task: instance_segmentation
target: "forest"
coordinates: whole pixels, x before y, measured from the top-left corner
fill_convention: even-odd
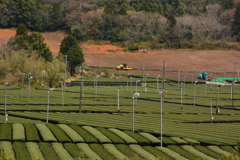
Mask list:
[[[132,50],[145,49],[178,48],[213,49],[226,48],[239,49],[237,42],[240,40],[239,35],[240,26],[239,21],[240,17],[240,13],[237,1],[231,0],[0,0],[0,28],[16,28],[20,24],[25,24],[28,30],[41,32],[46,31],[64,30],[75,37],[79,42],[88,40],[101,41],[110,41],[110,42]]]

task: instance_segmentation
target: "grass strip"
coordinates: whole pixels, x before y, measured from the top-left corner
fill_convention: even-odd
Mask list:
[[[42,124],[38,123],[40,124],[35,124],[36,127],[40,133],[41,137],[42,137],[43,141],[48,142],[57,142],[57,140],[54,135],[53,135],[51,131],[45,124]]]
[[[103,147],[117,159],[119,159],[126,160],[128,157],[118,150],[115,145],[111,144],[103,144]]]
[[[109,138],[113,143],[114,144],[125,144],[125,141],[117,135],[105,128],[99,127],[95,128],[98,130]]]
[[[184,139],[187,143],[188,141],[188,144],[193,145],[200,145],[200,142],[196,140],[189,138],[183,138],[183,141]]]
[[[70,138],[66,135],[64,131],[55,124],[51,124],[49,123],[45,125],[52,131],[52,132],[59,142],[63,143],[66,142],[71,142]]]
[[[147,151],[152,154],[159,159],[162,159],[160,158],[167,160],[174,160],[172,158],[161,151],[151,146],[143,146],[142,148],[146,150]]]
[[[75,131],[67,125],[65,124],[58,124],[59,127],[69,136],[72,141],[72,142],[77,143],[83,143],[86,141],[82,138],[84,137],[82,137]]]
[[[194,155],[189,152],[188,152],[180,147],[176,145],[168,145],[167,147],[173,151],[174,151],[185,157],[189,159],[198,159],[198,157]]]
[[[138,133],[141,135],[146,138],[154,145],[160,145],[160,139],[159,139],[152,135],[148,133],[140,132],[142,133]]]
[[[198,145],[199,146],[194,146],[195,148],[201,152],[214,158],[219,159],[222,157],[221,155],[215,152],[214,152],[208,148],[207,147]]]
[[[228,152],[223,150],[217,146],[208,146],[206,147],[213,151],[221,155],[228,155],[229,153]]]
[[[61,160],[73,160],[73,158],[72,157],[64,147],[62,143],[53,142],[52,145],[53,148],[58,155]]]
[[[125,133],[137,140],[140,145],[151,145],[151,142],[147,139],[141,135],[135,132],[129,131],[124,131]]]
[[[89,144],[89,145],[95,153],[97,153],[102,159],[107,160],[112,160],[117,159],[105,149],[103,147],[101,144]]]
[[[41,142],[39,143],[39,147],[41,150],[43,155],[46,160],[60,160],[60,159],[55,151],[52,147],[51,143]]]
[[[83,137],[86,143],[99,143],[99,142],[94,136],[84,129],[83,128],[76,125],[69,125],[69,127],[70,127],[74,130],[82,137]]]
[[[138,142],[133,138],[127,134],[122,131],[118,130],[119,129],[110,128],[109,130],[111,131],[120,137],[128,144],[138,144]]]
[[[177,143],[177,145],[188,145],[188,142],[178,137],[169,137]]]
[[[100,159],[102,159],[101,156],[100,158],[98,154],[93,151],[87,143],[77,143],[77,147],[90,159],[102,160]]]
[[[39,137],[37,129],[34,124],[23,124],[25,128],[26,140],[28,142],[40,142],[40,137]]]
[[[216,158],[211,157],[207,155],[202,152],[201,152],[193,147],[194,146],[185,145],[180,146],[187,151],[202,159],[211,160]]]
[[[221,146],[220,148],[230,153],[235,154],[238,152],[231,146]]]
[[[174,159],[181,160],[186,160],[188,159],[182,156],[178,153],[174,151],[171,150],[171,149],[164,147],[160,147],[156,146],[158,147],[154,147],[168,155],[169,156]]]
[[[35,142],[26,142],[26,146],[32,160],[44,160],[43,154],[42,153],[37,143]]]
[[[137,155],[128,145],[124,144],[117,144],[115,145],[117,149],[125,155],[130,158],[135,157]]]
[[[24,142],[25,140],[25,130],[23,125],[18,123],[13,123],[15,124],[12,124],[13,131],[13,135],[12,140],[15,141]]]
[[[24,142],[13,142],[13,148],[16,155],[17,160],[31,160],[31,158]]]
[[[150,159],[148,160],[156,159],[156,157],[152,154],[145,150],[139,145],[133,144],[132,144],[128,146],[130,147],[130,148],[141,156],[145,159]]]
[[[82,126],[82,128],[86,130],[99,140],[99,142],[103,144],[106,143],[112,143],[112,141],[102,133],[96,129],[90,126]]]
[[[1,130],[0,135],[0,141],[11,141],[12,139],[12,125],[10,124],[0,124],[0,132]]]
[[[76,144],[72,143],[65,143],[63,144],[65,148],[74,159],[79,159],[77,158],[82,159],[87,159],[87,158],[81,150],[80,152],[80,150],[77,146]]]
[[[15,159],[15,154],[12,147],[12,143],[8,141],[0,141],[0,150],[3,150],[5,155],[7,159]]]
[[[167,146],[168,145],[175,145],[177,143],[175,141],[168,137],[162,137],[163,139],[163,144]]]

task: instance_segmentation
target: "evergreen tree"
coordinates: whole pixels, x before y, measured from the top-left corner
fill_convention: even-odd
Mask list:
[[[127,11],[125,10],[127,10],[127,6],[126,2],[124,2],[121,7],[118,13],[118,14],[123,15],[127,15]]]
[[[160,8],[158,10],[159,14],[163,15],[164,14],[163,9],[162,3],[160,3],[158,8]]]
[[[16,31],[16,35],[12,38],[11,37],[10,41],[7,43],[15,49],[17,50],[22,49],[28,49],[29,45],[29,38],[27,29],[26,25],[22,24],[19,24]]]
[[[71,76],[73,76],[75,74],[75,70],[76,66],[83,65],[81,64],[85,61],[84,59],[84,55],[81,48],[78,43],[75,37],[74,37],[70,35],[68,36],[66,36],[61,42],[59,54],[63,56],[63,55],[67,55],[67,59],[70,71]]]
[[[232,27],[233,35],[239,35],[240,31],[240,3],[237,8],[234,16],[234,20],[232,24]],[[236,39],[239,41],[240,41],[240,39]]]
[[[49,46],[48,48],[45,42],[44,44],[44,38],[41,33],[37,32],[33,32],[30,36],[30,46],[31,46],[33,50],[35,50],[37,54],[45,59],[45,61],[49,61],[50,63],[53,59],[52,53],[49,48]]]
[[[222,6],[223,10],[225,10],[232,9],[234,4],[233,0],[223,0],[222,2]]]
[[[52,20],[51,29],[54,30],[60,28],[61,24],[61,16],[62,18],[61,13],[60,6],[59,2],[55,2],[54,4],[53,2],[53,8],[51,14],[51,22]]]
[[[142,4],[142,7],[141,5],[140,10],[147,12],[150,12],[150,8],[147,2],[145,0]]]

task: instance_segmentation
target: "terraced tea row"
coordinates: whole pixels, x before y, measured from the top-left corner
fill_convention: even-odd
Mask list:
[[[216,159],[228,153],[237,153],[237,146],[201,146],[201,143],[193,139],[176,137],[163,137],[163,141],[164,147],[159,147],[160,143],[159,138],[154,136],[154,134],[143,132],[138,133],[126,130],[121,130],[113,128],[106,128],[86,126],[59,124],[21,124],[15,123],[13,124],[0,124],[0,149],[3,149],[7,157],[26,160],[29,159],[52,159],[50,160],[59,159],[63,160],[70,159],[74,159],[78,157],[93,159],[125,159],[131,157],[137,156],[144,159],[155,159],[158,157],[163,157],[166,159]]]

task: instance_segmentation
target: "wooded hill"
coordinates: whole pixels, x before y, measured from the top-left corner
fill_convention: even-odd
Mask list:
[[[239,49],[238,44],[229,42],[237,42],[240,28],[239,21],[240,15],[237,1],[231,0],[9,0],[0,0],[0,14],[1,18],[0,23],[0,28],[15,28],[20,24],[25,24],[29,30],[36,31],[47,31],[66,30],[80,41],[92,40],[99,41],[110,41],[123,46],[130,50],[145,49],[178,48],[194,48],[207,49],[230,48]]]

